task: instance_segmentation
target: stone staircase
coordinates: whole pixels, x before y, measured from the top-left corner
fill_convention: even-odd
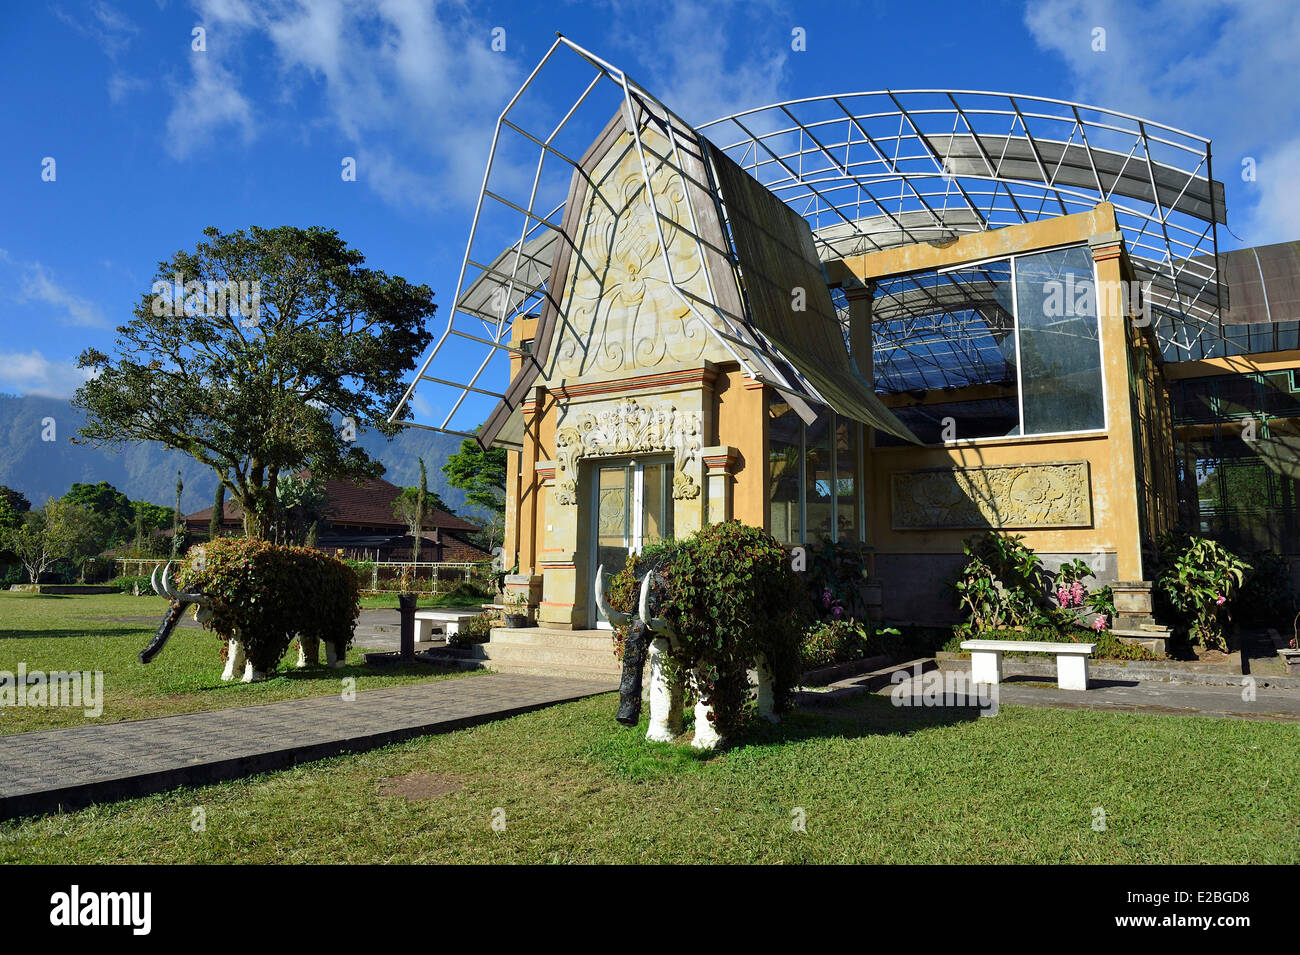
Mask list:
[[[473,645],[470,649],[471,659],[498,672],[608,680],[612,689],[616,687],[621,674],[621,663],[614,657],[611,632],[599,630],[575,631],[532,627],[519,629],[493,628],[489,642]]]

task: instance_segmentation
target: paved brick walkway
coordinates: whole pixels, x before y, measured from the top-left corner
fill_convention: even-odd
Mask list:
[[[444,732],[616,689],[612,681],[593,681],[508,674],[491,674],[359,692],[352,703],[330,696],[74,728],[0,736],[0,819],[137,796],[173,788],[244,777],[338,754],[364,750],[426,734]]]

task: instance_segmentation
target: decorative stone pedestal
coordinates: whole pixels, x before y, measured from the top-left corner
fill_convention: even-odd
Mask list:
[[[1168,642],[1172,635],[1172,629],[1156,623],[1153,614],[1152,581],[1117,581],[1111,584],[1116,610],[1116,619],[1110,622],[1112,633],[1123,642],[1138,644],[1159,655],[1166,655]]]

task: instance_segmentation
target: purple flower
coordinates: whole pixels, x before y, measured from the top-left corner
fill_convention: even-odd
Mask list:
[[[832,611],[832,616],[837,620],[841,618],[843,613],[843,608],[837,604]]]
[[[823,607],[827,609],[830,608],[832,596],[830,591],[828,588],[823,590],[822,601]]]

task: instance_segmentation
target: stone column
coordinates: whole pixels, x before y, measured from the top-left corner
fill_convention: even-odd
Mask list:
[[[720,523],[731,519],[733,511],[732,500],[733,496],[734,468],[739,456],[735,448],[727,446],[703,447],[701,454],[705,475],[705,518],[707,523]]]
[[[1134,419],[1131,396],[1130,319],[1123,304],[1128,296],[1105,294],[1104,290],[1119,288],[1123,277],[1121,262],[1124,251],[1123,234],[1117,231],[1090,236],[1089,246],[1095,262],[1098,286],[1096,295],[1108,429],[1108,448],[1111,462],[1108,505],[1110,509],[1118,564],[1117,577],[1122,580],[1138,581],[1143,579],[1140,514],[1136,476],[1137,425]]]
[[[871,324],[871,307],[876,283],[872,281],[863,282],[855,277],[844,282],[842,287],[848,301],[849,309],[849,352],[861,375],[868,383],[873,383],[872,335]]]
[[[540,541],[537,568],[541,575],[541,597],[537,613],[537,621],[540,626],[567,629],[586,625],[577,619],[578,609],[575,605],[578,594],[575,554],[577,546],[577,508],[573,506],[559,506],[555,499],[556,463],[551,460],[537,463],[535,470],[539,480],[538,492],[546,494],[545,523],[538,530]],[[584,615],[586,607],[584,602],[581,609]]]

